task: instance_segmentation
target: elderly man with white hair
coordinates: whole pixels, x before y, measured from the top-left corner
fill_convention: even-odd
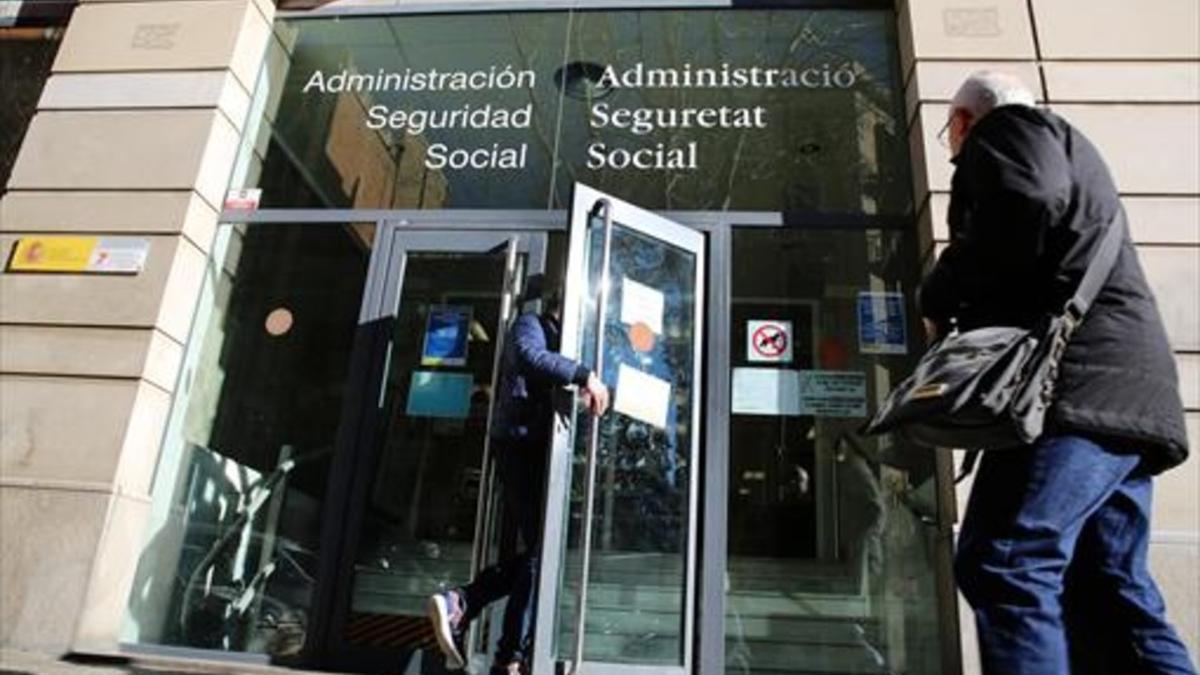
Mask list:
[[[1185,648],[1165,617],[1165,605],[1146,566],[1153,476],[1186,460],[1188,448],[1174,359],[1155,303],[1127,232],[1113,269],[1065,350],[1044,435],[1029,446],[984,452],[961,529],[955,567],[958,584],[975,611],[983,670],[988,675],[1063,675],[1073,672],[1196,674]],[[1013,76],[983,72],[970,76],[954,97],[945,129],[955,168],[948,216],[951,241],[921,287],[920,304],[931,339],[950,330],[995,326],[1035,327],[1072,298],[1098,241],[1120,221],[1121,206],[1111,175],[1093,144],[1056,114],[1035,108],[1032,93]],[[1076,611],[1064,612],[1064,595],[1068,611],[1086,607],[1094,625],[1083,631]],[[1088,655],[1105,653],[1103,662]]]

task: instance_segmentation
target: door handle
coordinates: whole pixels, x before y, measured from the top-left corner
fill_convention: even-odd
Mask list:
[[[586,457],[581,572],[577,601],[575,625],[575,650],[570,675],[580,675],[584,654],[586,614],[592,543],[596,471],[596,460],[598,453],[600,420],[597,416],[591,424]],[[602,378],[604,363],[604,340],[607,308],[609,296],[609,268],[612,238],[612,208],[609,200],[601,199],[596,202],[592,212],[602,209],[604,217],[600,283],[596,320],[596,338],[593,371],[597,378]]]

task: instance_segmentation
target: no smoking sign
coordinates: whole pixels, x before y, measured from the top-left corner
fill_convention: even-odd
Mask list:
[[[791,363],[793,359],[793,334],[791,321],[771,320],[749,320],[747,324],[747,358],[748,362],[765,363]]]

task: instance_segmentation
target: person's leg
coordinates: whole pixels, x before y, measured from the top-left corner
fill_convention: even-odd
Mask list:
[[[514,581],[519,578],[522,569],[527,566],[524,555],[516,555],[501,561],[479,572],[467,585],[439,592],[429,597],[426,604],[426,611],[439,646],[446,658],[447,668],[455,670],[465,667],[466,660],[460,643],[467,627],[489,604],[507,596],[512,592]],[[501,458],[508,456],[503,446],[493,445],[493,456],[504,495],[522,486],[507,484],[511,470],[504,466]],[[502,527],[518,516],[507,504],[501,514]]]
[[[504,666],[525,661],[531,656],[529,652],[533,622],[538,568],[540,561],[541,531],[546,471],[544,447],[513,448],[509,457],[501,464],[506,475],[505,508],[514,514],[526,552],[517,559],[513,572],[511,592],[506,607],[501,635],[497,645],[496,664]]]
[[[508,558],[480,571],[470,583],[456,590],[464,602],[464,622],[468,623],[476,618],[488,605],[509,595],[513,588],[513,582],[522,566],[523,554]]]
[[[435,593],[427,599],[426,612],[430,620],[440,649],[446,657],[447,667],[453,671],[465,667],[466,661],[461,642],[467,627],[488,605],[510,594],[513,586],[525,564],[526,555],[512,557],[482,570],[470,583],[465,586]]]
[[[502,561],[483,570],[466,586],[443,591],[431,596],[427,603],[427,614],[431,620],[440,649],[447,658],[447,668],[454,670],[461,669],[467,664],[462,642],[467,627],[488,605],[512,594],[515,583],[521,579],[530,563],[528,554],[521,554]]]
[[[1117,622],[1112,621],[1112,608],[1102,596],[1106,581],[1093,573],[1086,563],[1087,553],[1084,541],[1087,536],[1087,527],[1077,544],[1074,559],[1064,578],[1063,607],[1063,621],[1069,648],[1071,672],[1080,675],[1126,675],[1137,672],[1135,659],[1126,636],[1122,636]]]
[[[1087,439],[1071,436],[1048,437],[1029,447],[986,452],[978,470],[960,533],[954,571],[961,591],[974,609],[979,637],[981,662],[985,675],[1063,675],[1069,671],[1061,601],[1064,574],[1072,559],[1075,543],[1086,523],[1140,462],[1136,456],[1112,454]]]
[[[1124,669],[1111,672],[1163,675],[1197,675],[1183,643],[1165,617],[1165,605],[1147,566],[1153,482],[1149,476],[1135,474],[1123,482],[1086,525],[1078,543],[1075,571],[1084,587],[1076,590],[1089,596],[1084,607],[1095,607],[1105,625],[1100,636],[1111,641],[1112,659],[1122,662],[1131,661]],[[1104,645],[1081,638],[1078,652],[1099,651]]]

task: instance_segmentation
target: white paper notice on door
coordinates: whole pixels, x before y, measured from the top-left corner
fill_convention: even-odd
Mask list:
[[[671,393],[671,384],[666,381],[621,363],[618,371],[616,391],[613,407],[614,411],[620,413],[662,429],[666,429]]]
[[[760,368],[734,368],[732,380],[732,412],[736,414],[780,416],[859,417],[866,417],[866,373],[851,371],[827,371]]]
[[[625,276],[622,281],[621,308],[621,322],[628,325],[643,323],[656,334],[661,335],[663,331],[663,317],[665,304],[663,292],[629,278]]]
[[[733,414],[780,416],[796,416],[802,414],[800,375],[799,371],[787,369],[759,368],[734,368],[732,380],[732,410]]]

